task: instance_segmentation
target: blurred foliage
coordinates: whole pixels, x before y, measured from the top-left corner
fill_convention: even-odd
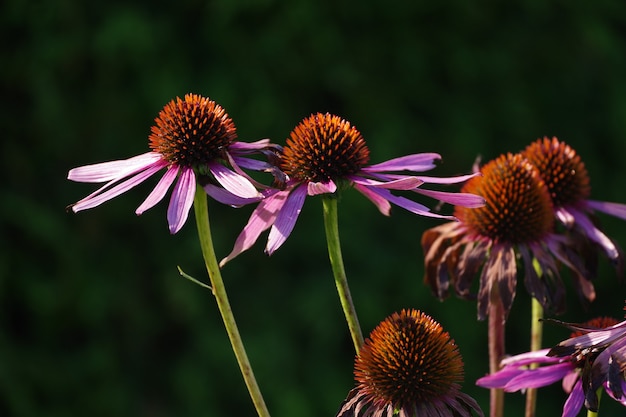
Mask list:
[[[131,156],[147,151],[147,136],[154,117],[168,100],[191,92],[207,95],[225,107],[237,125],[240,139],[248,141],[268,137],[281,144],[300,119],[315,111],[331,111],[353,122],[368,141],[373,163],[414,152],[439,152],[444,163],[431,173],[442,176],[469,172],[477,156],[489,161],[504,152],[517,152],[538,137],[556,135],[579,151],[591,175],[594,199],[625,202],[623,187],[626,176],[626,4],[622,1],[439,1],[214,0],[146,1],[7,0],[0,7],[2,37],[0,78],[3,100],[1,158],[3,168],[0,255],[0,416],[250,416],[255,415],[210,293],[179,277],[176,266],[197,277],[205,277],[193,221],[174,237],[167,232],[164,202],[138,218],[133,213],[155,182],[148,183],[90,212],[68,215],[64,207],[88,194],[95,187],[66,181],[68,168]],[[262,242],[223,269],[236,318],[272,416],[332,416],[352,385],[353,352],[327,260],[320,200],[309,199],[292,237],[272,258],[262,255]],[[365,334],[392,312],[408,306],[422,309],[442,323],[458,343],[466,363],[465,389],[488,411],[488,391],[473,385],[487,370],[486,323],[475,321],[476,304],[452,298],[439,303],[422,282],[421,232],[439,223],[397,210],[387,219],[357,193],[347,192],[340,203],[340,226],[346,269]],[[599,299],[585,310],[569,286],[566,321],[580,321],[597,314],[620,317],[626,292],[605,260],[596,284]],[[252,208],[230,209],[213,202],[210,207],[218,258],[227,254]],[[507,328],[508,352],[527,351],[530,301],[521,284]],[[540,415],[560,415],[565,396],[558,383],[539,392]],[[626,223],[604,216],[601,220],[615,241],[626,245]],[[523,395],[507,395],[507,416],[522,416]],[[549,324],[545,336],[546,346],[567,336],[566,330]],[[609,411],[615,404],[607,399],[603,404]]]

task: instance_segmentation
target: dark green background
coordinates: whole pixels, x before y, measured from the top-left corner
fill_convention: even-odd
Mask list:
[[[302,0],[140,1],[8,0],[0,5],[2,111],[0,115],[2,165],[0,279],[0,416],[250,416],[255,415],[210,293],[179,277],[176,266],[199,278],[205,276],[192,220],[175,236],[168,235],[164,202],[138,218],[133,214],[157,178],[98,208],[72,216],[64,208],[96,188],[66,181],[67,169],[91,163],[125,158],[147,151],[147,137],[154,118],[167,100],[192,92],[207,95],[224,106],[237,125],[240,140],[251,141],[267,137],[282,145],[294,125],[314,111],[331,111],[351,121],[364,134],[374,163],[413,152],[439,152],[444,163],[429,174],[443,176],[469,172],[478,154],[486,161],[502,153],[518,151],[539,137],[555,135],[572,145],[584,159],[592,180],[593,199],[624,202],[626,135],[626,4],[622,1],[350,1]],[[332,416],[352,385],[352,347],[336,294],[326,252],[320,199],[308,200],[292,236],[271,259],[262,254],[262,242],[227,266],[223,273],[244,341],[273,417]],[[419,240],[424,230],[441,223],[396,210],[389,219],[353,190],[340,201],[340,220],[345,264],[365,334],[389,314],[407,306],[422,309],[440,321],[458,343],[467,365],[464,389],[488,411],[488,391],[473,385],[487,370],[486,323],[476,321],[476,304],[452,298],[440,303],[422,282],[423,256]],[[568,283],[568,321],[581,321],[597,313],[621,317],[625,290],[603,258],[596,302],[585,312]],[[230,209],[212,201],[210,209],[218,258],[227,254],[252,208]],[[509,353],[527,351],[530,301],[520,284],[506,335]],[[540,416],[559,416],[565,397],[558,383],[539,392]],[[602,215],[607,232],[625,246],[626,223]],[[519,393],[507,396],[507,416],[522,416],[523,397]],[[553,344],[569,335],[562,327],[546,327],[546,344]],[[606,414],[619,408],[605,396]]]

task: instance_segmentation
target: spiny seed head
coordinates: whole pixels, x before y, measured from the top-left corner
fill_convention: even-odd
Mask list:
[[[570,146],[554,137],[550,139],[545,137],[531,144],[524,150],[523,155],[536,167],[547,186],[555,207],[560,207],[575,204],[588,198],[590,194],[590,180],[584,164],[579,156]]]
[[[223,158],[227,146],[237,139],[235,124],[222,107],[211,100],[195,94],[187,94],[183,99],[177,98],[167,103],[155,119],[156,125],[151,128],[151,133],[149,137],[151,150],[161,154],[163,158],[174,164],[190,167],[202,167],[212,160]]]
[[[381,403],[392,404],[396,409],[435,400],[449,395],[453,396],[459,391],[459,384],[463,379],[463,362],[457,346],[440,324],[427,315],[417,310],[411,309],[395,313],[379,324],[372,332],[364,344],[355,362],[355,378],[360,389]]]
[[[369,160],[369,151],[360,132],[347,121],[335,115],[316,113],[305,119],[297,125],[286,142],[280,164],[282,170],[292,178],[301,181],[321,182],[336,181],[359,171]]]
[[[473,231],[479,235],[493,240],[515,244],[520,243],[530,243],[540,240],[552,231],[554,222],[553,207],[547,188],[536,168],[520,154],[512,154],[508,153],[484,165],[481,170],[483,176],[471,178],[464,186],[461,191],[476,194],[485,198],[486,202],[485,206],[471,209],[456,206],[455,215]]]

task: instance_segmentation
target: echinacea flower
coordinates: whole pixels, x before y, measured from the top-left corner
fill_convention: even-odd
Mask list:
[[[440,299],[447,297],[451,287],[458,296],[467,299],[475,299],[471,289],[475,276],[480,275],[477,297],[479,321],[485,319],[492,303],[501,302],[505,317],[510,310],[516,293],[518,272],[523,271],[525,287],[547,310],[559,312],[563,310],[565,290],[558,271],[557,260],[569,267],[573,272],[576,286],[586,284],[584,264],[575,251],[569,248],[567,238],[554,233],[554,220],[553,207],[548,188],[536,168],[520,154],[507,153],[489,162],[480,169],[482,176],[470,179],[462,188],[462,192],[480,195],[486,199],[486,206],[470,209],[456,206],[454,214],[460,221],[446,223],[423,232],[422,244],[425,255],[425,281]]]
[[[434,153],[413,154],[393,159],[379,164],[369,165],[369,150],[360,132],[346,120],[334,115],[317,113],[303,120],[291,133],[280,157],[279,166],[286,176],[285,187],[260,202],[236,242],[232,251],[220,264],[224,264],[252,246],[263,231],[271,227],[265,251],[269,256],[284,243],[292,231],[307,196],[322,195],[334,195],[341,189],[352,186],[372,202],[385,215],[389,215],[392,203],[413,213],[425,216],[448,219],[454,217],[434,213],[428,207],[402,196],[393,195],[392,190],[412,191],[447,203],[472,207],[483,205],[484,199],[471,194],[453,193],[423,189],[423,184],[451,184],[464,181],[476,174],[447,178],[438,178],[401,174],[396,174],[403,171],[411,173],[421,172],[433,169],[440,156]]]
[[[598,412],[598,389],[602,387],[614,399],[626,407],[626,384],[624,373],[626,362],[626,320],[620,323],[610,318],[599,318],[582,325],[564,324],[576,331],[570,338],[560,343],[552,349],[544,349],[525,353],[504,359],[501,363],[502,369],[490,375],[478,379],[476,384],[485,388],[502,388],[509,393],[524,389],[544,387],[562,379],[563,390],[569,394],[563,408],[563,417],[572,417],[577,416],[583,405],[593,412]]]
[[[356,384],[342,404],[336,417],[400,416],[405,417],[461,417],[472,416],[474,411],[482,417],[482,411],[474,399],[459,390],[464,375],[462,358],[454,341],[441,325],[429,316],[417,310],[409,309],[390,315],[372,331],[355,360],[354,372]]]
[[[145,200],[135,211],[138,216],[161,201],[176,179],[167,213],[170,232],[174,235],[184,225],[193,202],[198,176],[203,176],[203,181],[218,183],[219,200],[226,200],[230,197],[236,201],[258,201],[262,196],[241,168],[247,168],[261,170],[268,169],[269,164],[246,157],[251,153],[264,151],[272,146],[267,139],[251,143],[238,142],[235,125],[222,107],[210,99],[194,94],[187,94],[183,99],[177,98],[166,104],[156,119],[149,138],[151,151],[125,160],[118,160],[75,168],[69,171],[68,179],[79,182],[107,183],[102,187],[69,207],[75,212],[95,207],[125,192],[141,183],[162,169],[166,172]],[[232,169],[227,167],[224,162],[229,163]]]
[[[605,234],[597,224],[594,218],[594,211],[602,212],[626,220],[626,205],[617,203],[597,201],[588,199],[591,193],[590,180],[584,164],[576,151],[564,142],[560,141],[555,137],[551,139],[544,137],[527,146],[522,154],[536,167],[547,186],[554,205],[556,218],[571,231],[570,239],[574,240],[573,245],[583,256],[591,276],[595,276],[595,253],[587,241],[592,242],[603,250],[616,267],[620,276],[623,271],[623,255],[618,245]],[[593,294],[586,295],[586,298],[593,298]]]

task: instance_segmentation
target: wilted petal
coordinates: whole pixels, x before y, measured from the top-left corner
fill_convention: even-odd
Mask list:
[[[220,267],[222,267],[228,262],[243,252],[249,249],[256,241],[262,232],[268,229],[275,221],[278,214],[282,208],[291,190],[285,190],[276,193],[268,197],[260,202],[253,212],[246,225],[238,237],[236,241],[233,249],[229,255],[220,261]]]
[[[69,171],[68,175],[68,179],[73,181],[80,182],[94,183],[110,181],[117,179],[121,179],[134,174],[151,166],[163,158],[160,154],[153,152],[149,152],[128,159],[112,161],[84,166],[75,168]],[[162,167],[167,164],[164,160]]]
[[[366,167],[361,170],[368,172],[402,171],[407,170],[417,172],[427,171],[436,167],[435,161],[440,160],[441,156],[435,153],[422,153],[418,154],[414,154],[396,158],[377,164]]]
[[[173,234],[177,233],[182,227],[187,220],[189,211],[193,203],[196,189],[196,178],[192,168],[185,167],[181,169],[180,175],[173,191],[168,209],[167,215],[170,231]]]
[[[270,255],[284,243],[292,231],[303,206],[307,193],[307,186],[299,186],[290,193],[284,205],[277,215],[275,222],[270,231],[265,252]]]
[[[175,165],[171,165],[161,179],[159,181],[153,190],[144,201],[136,210],[135,214],[140,215],[147,210],[151,208],[159,202],[164,196],[167,192],[169,188],[174,181],[179,171],[179,167]]]
[[[233,171],[218,163],[210,162],[208,165],[211,172],[219,183],[226,189],[235,195],[244,198],[251,198],[260,197],[260,194],[251,182],[243,176]]]

